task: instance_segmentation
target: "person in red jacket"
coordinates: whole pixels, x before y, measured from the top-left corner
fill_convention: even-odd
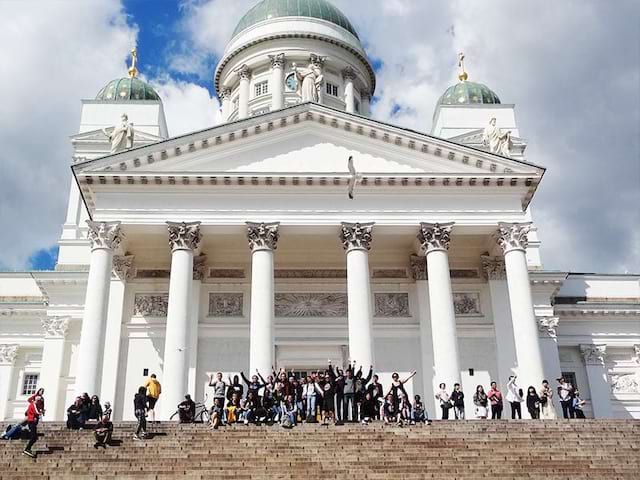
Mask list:
[[[38,408],[38,404],[43,405],[43,398],[37,395],[30,398],[33,400],[29,402],[28,407],[25,413],[27,423],[29,430],[29,440],[23,452],[26,455],[35,459],[36,455],[31,449],[38,439],[37,426],[41,414]]]

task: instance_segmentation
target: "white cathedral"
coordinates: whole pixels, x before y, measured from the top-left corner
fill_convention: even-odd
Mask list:
[[[138,78],[135,61],[127,76],[111,81],[92,99],[83,100],[79,131],[70,137],[74,150],[69,201],[55,270],[0,274],[0,420],[23,417],[28,396],[39,386],[46,388],[47,420],[62,420],[74,396],[85,391],[113,404],[115,420],[133,420],[133,395],[148,375],[155,373],[164,388],[158,405],[160,418],[167,419],[187,392],[200,402],[208,392],[207,376],[215,371],[270,374],[272,366],[308,372],[353,361],[367,369],[373,365],[386,385],[392,372],[419,372],[408,385],[409,393],[422,393],[434,416],[434,385],[461,383],[469,401],[476,385],[496,380],[503,389],[514,372],[522,389],[563,375],[580,389],[589,417],[640,418],[640,276],[571,273],[544,269],[539,252],[544,233],[537,230],[530,207],[546,169],[527,159],[526,141],[518,129],[513,104],[505,103],[486,85],[469,81],[463,64],[459,82],[445,91],[435,107],[432,132],[427,134],[370,119],[370,103],[376,88],[375,71],[351,22],[327,0],[262,0],[241,19],[215,71],[214,86],[222,105],[223,124],[177,137],[169,136],[162,101],[152,87]]]

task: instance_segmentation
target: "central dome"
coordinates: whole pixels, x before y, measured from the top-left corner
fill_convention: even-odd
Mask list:
[[[291,17],[304,17],[321,19],[339,26],[345,29],[357,38],[358,36],[356,31],[346,16],[337,8],[326,0],[263,0],[245,14],[238,24],[233,34],[234,37],[243,31],[261,22],[276,18]]]

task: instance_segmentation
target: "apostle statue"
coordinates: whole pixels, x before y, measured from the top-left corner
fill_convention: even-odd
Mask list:
[[[507,157],[510,157],[511,140],[511,130],[504,133],[496,126],[496,117],[490,119],[489,125],[485,128],[483,136],[483,143],[485,146],[489,146],[490,152]]]
[[[302,102],[320,102],[320,96],[323,80],[323,76],[321,68],[316,64],[310,63],[307,68],[299,67],[294,63],[292,65],[297,81],[297,93],[300,97]]]
[[[128,122],[128,117],[126,113],[123,113],[121,117],[121,125],[115,125],[110,134],[104,127],[102,130],[103,134],[108,137],[108,138],[111,143],[111,148],[110,153],[113,154],[133,148],[134,133],[133,124]]]

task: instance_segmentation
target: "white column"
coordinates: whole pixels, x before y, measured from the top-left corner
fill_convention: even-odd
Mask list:
[[[538,333],[538,326],[533,307],[532,295],[526,257],[526,250],[528,243],[527,236],[531,223],[515,224],[500,223],[497,241],[504,253],[505,263],[516,354],[518,369],[519,384],[526,389],[529,385],[538,386],[544,378],[544,370]]]
[[[223,121],[226,122],[228,121],[232,111],[231,106],[231,97],[232,91],[228,88],[223,88],[220,93],[222,116]]]
[[[604,419],[613,417],[613,410],[611,400],[611,387],[608,380],[607,371],[605,363],[606,357],[606,345],[598,345],[591,344],[587,345],[580,345],[580,350],[585,364],[587,377],[589,383],[590,397],[593,414],[595,419]]]
[[[356,77],[356,71],[351,67],[346,67],[342,72],[344,83],[345,92],[344,96],[346,105],[346,112],[351,113],[355,113],[355,102],[354,81]]]
[[[284,75],[285,53],[280,53],[275,55],[269,55],[271,63],[272,73],[270,84],[270,88],[272,96],[272,105],[271,110],[273,111],[281,109],[284,107]]]
[[[374,365],[372,323],[372,313],[371,291],[368,258],[368,252],[371,248],[373,223],[348,223],[342,222],[341,237],[343,247],[346,251],[347,263],[348,322],[349,344],[349,354],[350,358],[365,369],[370,365]]]
[[[189,348],[189,332],[191,297],[193,277],[194,253],[201,241],[200,222],[183,223],[167,222],[169,235],[169,241],[172,253],[165,343],[163,377],[160,382],[164,386],[161,398],[162,420],[168,420],[188,390],[188,373],[190,355]]]
[[[430,307],[431,325],[435,374],[433,380],[434,387],[440,383],[445,383],[450,391],[455,383],[461,383],[460,367],[455,315],[448,257],[448,251],[453,223],[441,224],[422,223],[418,239],[426,256]]]
[[[119,371],[120,349],[122,337],[122,328],[125,305],[125,294],[127,282],[135,276],[135,269],[133,264],[135,256],[131,255],[123,256],[115,255],[113,261],[113,270],[116,276],[111,281],[105,339],[102,369],[102,381],[100,391],[100,398],[102,402],[108,401],[114,406],[118,384],[124,385],[123,380],[119,381]],[[117,409],[115,411],[116,418],[121,418],[122,412]]]
[[[422,398],[426,405],[431,416],[437,414],[435,401],[433,380],[434,376],[432,342],[431,321],[429,295],[426,265],[426,258],[423,256],[411,255],[410,262],[413,277],[415,282],[420,324],[421,366],[418,370],[422,374],[423,394]]]
[[[279,223],[257,223],[247,222],[247,236],[252,255],[251,280],[250,346],[250,373],[254,374],[257,369],[263,377],[271,374],[271,368],[274,362],[274,251],[277,247],[277,242],[279,238]]]
[[[64,419],[64,402],[66,399],[66,385],[62,381],[63,366],[66,350],[66,335],[68,330],[70,319],[67,317],[47,317],[42,320],[42,326],[45,334],[42,358],[42,366],[40,374],[40,387],[45,388],[46,408],[45,420],[50,421],[60,421]]]
[[[370,116],[371,113],[370,110],[371,95],[368,93],[362,93],[361,96],[361,114],[364,116]]]
[[[99,222],[87,221],[89,228],[88,236],[92,250],[86,292],[84,310],[76,371],[75,389],[77,394],[87,393],[91,395],[97,393],[100,385],[99,372],[103,347],[112,268],[113,252],[119,245],[122,239],[120,231],[120,222]]]
[[[193,277],[191,307],[191,317],[189,327],[189,349],[190,355],[189,360],[188,391],[192,398],[197,398],[197,367],[199,318],[200,312],[200,298],[202,281],[206,276],[206,265],[207,255],[201,255],[194,258]]]
[[[10,394],[10,389],[13,384],[13,378],[14,366],[18,351],[19,346],[15,344],[0,344],[0,420],[5,420],[12,413],[7,410]]]
[[[539,332],[539,341],[544,363],[543,366],[545,378],[551,381],[560,377],[562,372],[560,362],[557,340],[557,329],[559,321],[559,317],[537,317],[538,328]],[[561,412],[561,405],[559,401],[558,395],[554,395],[553,399],[556,411]]]
[[[236,71],[237,74],[240,80],[239,93],[239,112],[238,118],[243,119],[248,117],[248,106],[250,95],[250,87],[251,71],[247,65],[241,65]]]
[[[505,389],[510,376],[515,374],[517,365],[513,328],[510,311],[509,297],[504,259],[500,257],[481,256],[481,261],[484,275],[488,282],[490,293],[496,344],[496,358],[499,381],[501,388]]]

